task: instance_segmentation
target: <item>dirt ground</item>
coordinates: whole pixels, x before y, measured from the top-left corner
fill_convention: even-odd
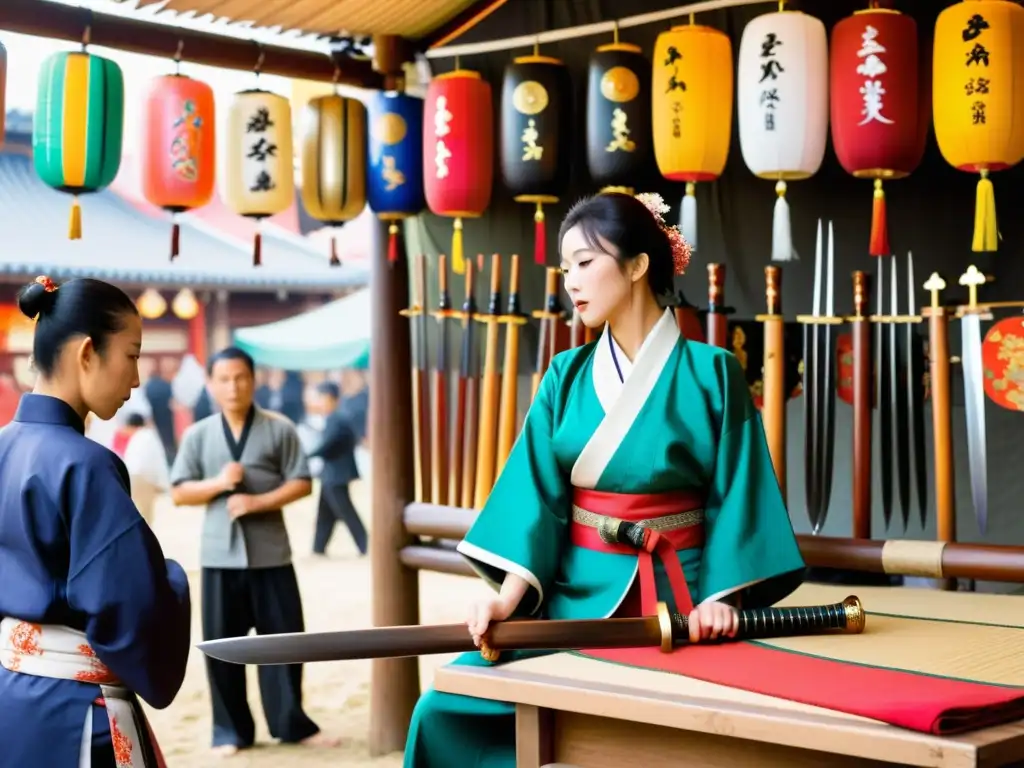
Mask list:
[[[304,668],[304,700],[307,711],[325,732],[343,738],[343,744],[335,749],[276,745],[268,735],[259,700],[255,668],[249,668],[248,696],[257,726],[257,746],[227,759],[210,754],[211,721],[208,689],[201,652],[193,649],[182,689],[170,707],[161,711],[146,709],[170,768],[202,768],[225,765],[240,768],[267,766],[317,766],[394,768],[401,765],[401,752],[371,759],[368,750],[370,661],[360,661],[310,664]],[[371,627],[371,592],[369,560],[359,556],[344,526],[337,527],[325,559],[310,554],[318,487],[314,487],[314,495],[285,510],[303,602],[307,631]],[[201,641],[198,548],[202,510],[191,508],[175,508],[166,497],[160,500],[153,526],[168,557],[175,559],[188,571],[192,585],[193,605],[193,642]],[[462,577],[425,573],[421,575],[421,622],[446,623],[461,621],[466,603],[486,588],[479,582]],[[357,482],[352,488],[354,501],[369,529],[369,505],[365,486]],[[451,659],[448,655],[421,659],[422,685],[429,685],[434,669]]]

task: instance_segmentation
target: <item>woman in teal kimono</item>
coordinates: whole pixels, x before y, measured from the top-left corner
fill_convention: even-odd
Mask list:
[[[489,497],[458,550],[498,594],[469,608],[467,628],[484,652],[488,623],[515,617],[578,619],[654,613],[657,601],[689,614],[692,640],[734,635],[737,625],[736,607],[770,606],[793,591],[803,580],[804,566],[770,458],[761,422],[737,359],[727,351],[681,337],[672,310],[660,306],[689,260],[689,248],[675,227],[665,226],[660,197],[607,193],[582,200],[569,211],[560,229],[559,243],[565,287],[584,325],[604,329],[598,340],[557,355],[546,372],[519,437]],[[515,768],[514,705],[428,690],[414,711],[405,753],[405,768]],[[617,520],[642,521],[647,531],[642,549],[610,542]],[[460,656],[454,664],[487,665],[481,652]],[[524,657],[523,653],[505,653],[502,662]]]

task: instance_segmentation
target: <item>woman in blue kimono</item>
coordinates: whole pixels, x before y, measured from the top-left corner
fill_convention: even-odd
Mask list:
[[[458,550],[497,594],[469,607],[466,625],[482,652],[462,655],[455,664],[491,664],[485,636],[490,622],[516,617],[571,619],[654,614],[659,601],[689,616],[692,641],[736,634],[738,608],[770,605],[793,591],[803,579],[804,565],[773,468],[759,417],[737,359],[728,351],[682,338],[671,309],[662,306],[689,260],[689,248],[676,228],[665,225],[663,214],[668,210],[659,197],[607,193],[578,202],[564,219],[558,239],[566,290],[585,326],[604,329],[598,340],[557,355],[546,372],[517,441],[489,497]],[[421,698],[413,714],[405,755],[405,768],[515,768],[514,706],[429,690]],[[640,548],[614,542],[616,527],[621,520],[642,523],[646,531]],[[522,653],[502,653],[501,662],[524,657]]]
[[[164,764],[136,695],[158,709],[169,706],[183,682],[190,643],[191,610],[187,578],[179,564],[165,559],[158,541],[132,502],[126,468],[114,453],[84,436],[84,420],[90,412],[105,420],[112,418],[137,386],[142,327],[136,306],[124,292],[109,284],[86,278],[58,286],[43,276],[20,291],[19,307],[36,322],[32,356],[38,376],[33,392],[23,395],[12,423],[0,432],[0,720],[3,730],[0,765],[65,768],[155,768]]]

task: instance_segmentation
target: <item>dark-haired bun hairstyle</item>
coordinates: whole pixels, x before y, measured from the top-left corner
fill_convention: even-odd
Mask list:
[[[53,307],[56,297],[57,288],[49,278],[41,277],[23,287],[18,293],[18,305],[23,314],[32,320],[45,314]]]

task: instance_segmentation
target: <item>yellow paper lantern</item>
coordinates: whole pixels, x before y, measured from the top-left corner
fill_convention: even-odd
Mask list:
[[[734,77],[732,48],[729,37],[718,29],[690,23],[659,34],[655,46],[653,60],[652,124],[655,156],[661,174],[669,180],[687,182],[682,207],[682,233],[692,247],[696,247],[697,214],[694,190],[696,182],[716,180],[723,171],[730,148]]]
[[[287,210],[294,201],[295,194],[291,113],[289,101],[280,95],[258,89],[239,92],[234,95],[230,108],[226,150],[225,201],[236,213],[259,221]],[[254,267],[261,264],[261,236],[258,229],[254,239]]]
[[[980,174],[976,196],[975,225],[972,248],[976,252],[997,250],[998,235],[993,187],[989,172],[1010,168],[1024,158],[1024,78],[1020,74],[1024,69],[1024,8],[1008,0],[964,0],[943,10],[938,16],[934,34],[933,75],[933,109],[935,133],[939,148],[946,161],[959,170]]]
[[[301,194],[304,207],[310,216],[333,227],[337,227],[359,215],[366,206],[366,162],[367,112],[360,100],[334,94],[311,99],[304,112],[301,145]],[[331,265],[340,265],[333,235],[331,245]]]
[[[167,307],[167,303],[161,293],[152,288],[147,288],[139,297],[136,304],[140,314],[144,319],[153,320],[160,318],[166,311]]]
[[[188,288],[182,288],[176,295],[172,301],[171,307],[175,316],[183,320],[190,320],[195,318],[199,312],[199,303],[194,293]]]

